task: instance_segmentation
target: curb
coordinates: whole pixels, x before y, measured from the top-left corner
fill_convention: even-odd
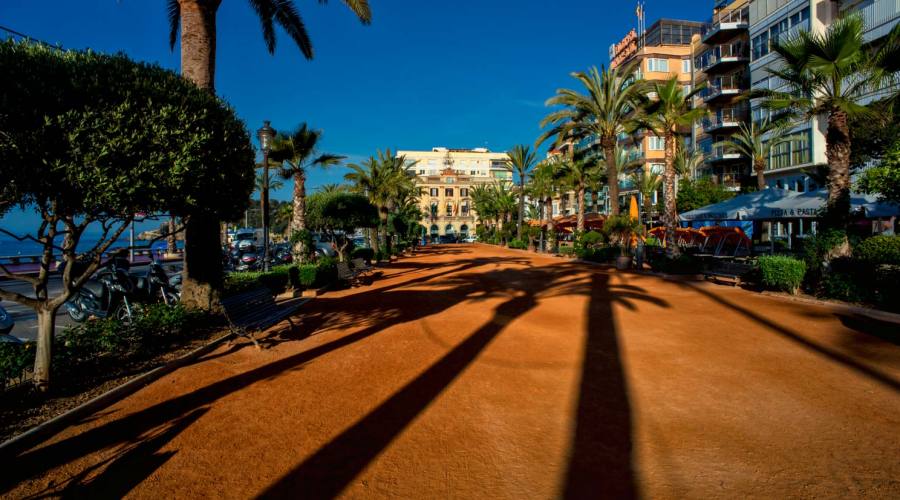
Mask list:
[[[37,445],[55,435],[81,417],[108,406],[125,397],[134,393],[165,375],[172,372],[193,360],[211,351],[226,340],[234,336],[234,333],[228,333],[180,357],[126,382],[72,409],[34,427],[0,444],[0,457],[5,459],[14,457],[20,453]]]
[[[853,313],[869,317],[878,320],[893,323],[900,325],[900,314],[881,310],[851,305],[842,303],[802,297],[791,296],[768,291],[763,291],[759,294],[770,298],[784,300],[825,307],[830,309]]]

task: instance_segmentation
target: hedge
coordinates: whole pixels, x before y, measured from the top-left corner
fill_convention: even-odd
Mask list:
[[[350,255],[351,259],[363,258],[367,264],[371,264],[372,261],[375,256],[375,252],[372,248],[364,247],[360,247],[353,250]]]
[[[794,294],[802,283],[807,269],[806,262],[786,256],[761,256],[758,261],[761,280],[763,285],[768,288],[780,291],[784,291]]]
[[[513,239],[508,243],[508,247],[514,249],[519,249],[523,250],[527,249],[528,245],[526,241],[518,239]]]
[[[664,251],[649,251],[647,254],[647,260],[652,269],[657,272],[672,274],[699,274],[702,270],[702,263],[697,258],[687,254],[681,254],[677,257],[673,258],[668,257]]]
[[[860,260],[868,262],[872,264],[881,264],[900,265],[900,236],[893,236],[881,235],[868,238],[859,243],[853,251],[854,257]]]

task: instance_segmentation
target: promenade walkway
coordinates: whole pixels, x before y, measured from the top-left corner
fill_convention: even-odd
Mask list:
[[[357,498],[669,498],[900,497],[900,352],[898,326],[711,284],[674,282],[480,245],[435,247],[391,265],[373,285],[327,293],[300,310],[301,328],[269,332],[263,352],[238,343],[163,378],[5,465],[0,480],[0,496],[67,495],[100,498],[128,495],[140,498],[352,497]]]

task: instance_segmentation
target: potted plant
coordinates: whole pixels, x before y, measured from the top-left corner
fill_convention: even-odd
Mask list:
[[[622,215],[609,217],[605,222],[603,228],[612,243],[620,247],[620,254],[616,259],[616,268],[622,270],[630,267],[632,259],[630,253],[632,239],[636,236],[643,234],[643,226],[640,221],[624,214]]]

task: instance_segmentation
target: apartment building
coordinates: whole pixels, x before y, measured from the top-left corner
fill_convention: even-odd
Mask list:
[[[696,37],[705,31],[707,23],[693,21],[666,19],[660,19],[654,23],[642,34],[632,30],[619,42],[610,47],[610,68],[636,63],[638,68],[638,76],[648,81],[665,81],[671,79],[674,74],[688,91],[692,87],[693,62],[693,45]],[[633,137],[622,134],[619,142],[626,148],[629,162],[637,165],[645,171],[661,174],[664,169],[665,154],[664,147],[664,138],[649,134],[639,134]],[[626,180],[621,183],[619,206],[625,205],[627,198],[636,193],[634,187]],[[658,196],[654,195],[652,203],[656,204]]]
[[[443,147],[435,147],[428,151],[397,151],[398,156],[405,156],[409,161],[408,172],[415,177],[422,190],[420,197],[420,208],[425,215],[421,223],[432,237],[443,235],[464,237],[474,232],[478,218],[471,199],[471,191],[474,186],[499,182],[512,182],[512,173],[509,166],[507,153],[492,152],[485,148],[463,149],[450,149]]]
[[[721,143],[728,140],[750,116],[748,103],[744,98],[750,87],[749,67],[750,59],[750,0],[723,1],[716,2],[711,20],[699,37],[695,37],[693,53],[695,71],[692,79],[695,85],[704,85],[704,89],[695,97],[695,106],[704,106],[708,111],[708,115],[696,125],[693,133],[696,146],[704,155],[707,161],[697,174],[714,177],[721,184],[737,191],[751,176],[749,161],[727,150]]]

